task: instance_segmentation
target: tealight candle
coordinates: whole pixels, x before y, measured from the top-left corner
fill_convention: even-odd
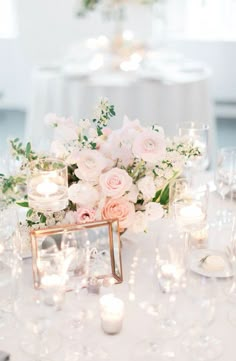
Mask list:
[[[176,267],[172,264],[163,264],[161,267],[161,271],[162,275],[166,278],[171,278],[169,279],[173,278],[176,272]]]
[[[42,183],[38,184],[36,188],[36,191],[41,195],[49,196],[56,193],[58,191],[58,187],[57,184],[54,183],[49,181],[48,179],[45,179]]]
[[[205,216],[203,212],[199,206],[195,205],[188,205],[183,207],[182,207],[179,212],[179,214],[181,221],[185,224],[193,224],[198,223],[204,220]]]
[[[108,294],[101,297],[100,299],[101,321],[102,328],[105,333],[110,334],[116,334],[120,332],[122,327],[123,322],[124,310],[124,302],[120,299],[116,297],[112,294]]]

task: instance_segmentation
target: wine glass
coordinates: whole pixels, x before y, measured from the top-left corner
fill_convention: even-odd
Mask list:
[[[14,206],[9,206],[1,202],[0,207],[0,324],[2,328],[5,324],[6,319],[7,320],[7,315],[12,312],[13,301],[14,279],[14,275],[17,271],[18,264],[21,261],[20,256],[20,239],[18,234],[17,225],[17,218]]]
[[[208,334],[207,329],[214,321],[216,309],[216,300],[218,292],[216,278],[207,276],[203,274],[193,275],[189,281],[186,293],[190,302],[191,316],[192,320],[187,334],[185,334],[183,341],[183,347],[186,352],[191,355],[191,359],[198,361],[207,361],[214,360],[221,356],[223,349],[221,340],[214,336]]]
[[[19,273],[16,281],[14,307],[14,313],[19,325],[21,329],[20,341],[20,345],[23,351],[28,354],[34,356],[36,361],[41,361],[50,354],[56,351],[60,346],[60,336],[56,329],[58,320],[64,299],[65,289],[66,291],[65,282],[66,278],[64,275],[61,260],[56,253],[54,261],[46,264],[42,263],[40,270],[41,274],[41,287],[39,288],[27,287],[27,275],[23,272]]]
[[[179,229],[177,224],[172,221],[172,219],[163,220],[162,228],[160,228],[156,243],[156,274],[158,285],[164,299],[166,299],[163,305],[164,313],[164,317],[161,316],[158,322],[157,328],[159,329],[161,337],[167,339],[178,336],[180,332],[180,326],[175,316],[175,304],[177,295],[186,285],[186,256],[185,233]]]
[[[223,201],[225,203],[226,198],[228,195],[231,203],[235,195],[236,187],[236,148],[232,147],[228,148],[223,148],[218,151],[217,166],[215,172],[215,182],[217,190]],[[224,207],[222,210],[222,205],[219,205],[220,210],[217,211],[217,216],[220,222],[222,223],[232,222],[232,213],[231,209]]]
[[[187,173],[192,172],[196,173],[197,172],[206,170],[209,166],[210,161],[209,160],[209,124],[190,122],[185,122],[180,125],[178,130],[179,134],[187,144],[191,144],[193,147],[197,147],[200,151],[200,155],[196,157],[191,157],[187,160],[185,165]]]
[[[165,342],[178,337],[181,331],[182,319],[180,322],[181,314],[176,312],[177,308],[177,299],[178,295],[186,286],[187,278],[186,267],[185,244],[185,234],[179,230],[178,226],[169,218],[164,218],[156,236],[155,263],[155,284],[158,291],[157,295],[159,302],[158,313],[153,313],[154,321],[153,336],[139,342],[136,346],[137,357],[141,359],[153,359],[168,360],[170,355],[174,358],[177,350],[172,349],[171,345]]]

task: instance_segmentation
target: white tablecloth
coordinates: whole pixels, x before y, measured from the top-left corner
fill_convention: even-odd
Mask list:
[[[178,124],[185,122],[204,122],[211,125],[212,147],[214,142],[214,125],[209,87],[210,71],[205,66],[183,60],[179,63],[162,66],[156,69],[141,69],[135,72],[113,71],[103,70],[91,73],[79,73],[73,68],[67,67],[37,68],[32,75],[32,97],[28,117],[26,131],[26,138],[32,141],[34,145],[40,148],[40,142],[46,144],[51,135],[50,131],[44,126],[44,118],[46,113],[56,113],[62,116],[71,116],[75,119],[93,117],[93,110],[100,97],[108,97],[111,104],[115,105],[117,116],[111,121],[110,128],[117,128],[121,126],[125,114],[132,119],[138,118],[143,125],[159,124],[164,127],[166,134],[170,136],[176,135]]]
[[[145,301],[151,303],[160,303],[164,301],[166,296],[160,292],[156,280],[153,276],[154,253],[155,242],[161,223],[154,225],[148,234],[140,234],[124,241],[122,251],[124,271],[124,284],[114,286],[113,290],[117,296],[125,300],[125,314],[123,328],[120,334],[113,336],[105,335],[101,329],[98,307],[98,296],[94,295],[85,306],[92,309],[94,317],[85,325],[84,329],[78,336],[75,347],[79,349],[82,343],[91,348],[101,347],[108,352],[108,361],[149,361],[148,356],[140,358],[135,354],[143,339],[155,340],[168,350],[175,350],[176,354],[175,361],[189,361],[192,356],[184,353],[181,344],[189,331],[189,327],[186,315],[191,315],[191,303],[186,303],[186,297],[184,293],[177,296],[178,304],[178,316],[184,316],[181,335],[176,338],[166,341],[161,341],[161,336],[155,332],[155,318],[147,314],[139,305],[145,305]],[[218,279],[219,296],[217,303],[215,322],[206,331],[211,335],[219,337],[223,343],[224,354],[218,359],[222,361],[235,361],[235,329],[228,320],[229,310],[235,309],[235,305],[231,305],[227,301],[223,289],[229,280],[223,279]],[[9,321],[7,327],[0,328],[0,349],[11,352],[11,361],[36,360],[32,357],[28,357],[19,349],[19,340],[24,331],[18,325],[13,316]],[[128,301],[128,295],[129,287],[128,282],[134,255],[139,255],[139,259],[136,277],[136,301]],[[78,361],[67,355],[72,349],[67,338],[62,337],[61,346],[57,352],[48,358],[48,360],[67,361]],[[25,280],[25,290],[33,286],[31,260],[24,260],[23,268]],[[56,317],[58,324],[57,331],[66,335],[66,321],[65,308],[58,312]],[[220,203],[219,197],[214,193],[210,193],[210,220],[214,221],[215,212]],[[217,244],[227,244],[229,235],[223,229],[216,231],[216,238],[211,241]],[[66,302],[69,306],[74,293],[70,292],[66,294]],[[71,310],[76,314],[80,309],[80,304]],[[83,357],[78,360],[84,361]],[[99,361],[96,357],[94,360]]]

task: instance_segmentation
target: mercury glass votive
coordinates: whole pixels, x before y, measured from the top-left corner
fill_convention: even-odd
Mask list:
[[[58,159],[54,158],[44,158],[31,162],[28,175],[27,186],[29,207],[35,210],[43,212],[54,212],[62,210],[66,208],[68,204],[68,173],[66,164],[62,161]]]

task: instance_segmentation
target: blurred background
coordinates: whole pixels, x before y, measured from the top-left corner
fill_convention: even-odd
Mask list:
[[[169,0],[145,1],[105,0],[101,1],[81,0],[0,0],[0,151],[5,152],[7,137],[18,136],[30,139],[37,145],[46,143],[48,134],[44,126],[44,115],[49,112],[60,115],[81,118],[92,116],[94,106],[100,96],[107,96],[116,107],[117,117],[112,127],[120,126],[124,113],[133,118],[138,117],[143,124],[159,123],[164,126],[168,134],[173,135],[178,123],[188,121],[201,121],[210,123],[215,147],[235,145],[236,127],[236,0]]]

